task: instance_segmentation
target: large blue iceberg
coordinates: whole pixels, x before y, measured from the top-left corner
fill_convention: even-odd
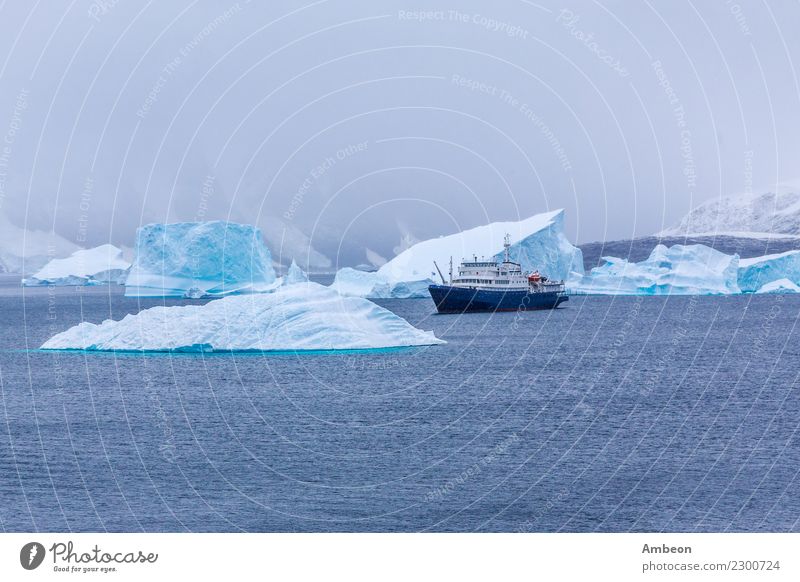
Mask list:
[[[712,294],[732,294],[740,292],[737,280],[739,261],[738,255],[728,255],[706,246],[699,245],[675,245],[669,248],[663,245],[657,245],[646,260],[636,263],[614,257],[604,257],[605,263],[581,277],[572,277],[568,282],[568,289],[577,293],[619,295]]]
[[[255,226],[222,221],[162,224],[154,223],[140,227],[137,232],[134,262],[126,280],[126,296],[188,297],[219,296],[230,294],[269,291],[276,285],[276,279],[269,250],[264,243],[261,231]]]
[[[464,258],[475,255],[502,259],[504,236],[509,233],[511,240],[511,259],[520,262],[524,270],[538,270],[552,279],[564,279],[584,275],[582,251],[570,243],[564,234],[564,210],[557,210],[518,221],[492,223],[447,236],[431,239],[415,244],[385,264],[376,272],[367,272],[349,268],[340,269],[331,287],[343,295],[376,298],[395,298],[428,297],[427,286],[439,279],[435,273],[434,260],[444,270],[451,257],[456,265]]]
[[[221,351],[301,351],[369,349],[440,344],[445,342],[436,338],[432,332],[418,329],[391,312],[365,299],[341,296],[328,288],[315,283],[307,282],[281,286],[274,293],[231,296],[210,301],[204,305],[162,306],[152,307],[118,321],[107,320],[99,324],[84,322],[49,339],[41,349],[97,350],[102,351],[208,352]]]
[[[738,284],[743,292],[757,292],[766,285],[784,278],[795,285],[800,284],[800,250],[795,250],[782,253],[747,259],[741,259],[739,263]]]

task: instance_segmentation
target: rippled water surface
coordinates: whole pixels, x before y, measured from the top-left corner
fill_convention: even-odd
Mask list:
[[[800,404],[797,319],[800,298],[791,296],[635,298],[572,297],[562,310],[539,312],[438,316],[430,300],[381,300],[382,305],[448,341],[447,345],[387,352],[315,355],[128,355],[37,352],[36,348],[51,335],[78,322],[118,318],[163,301],[125,299],[118,288],[21,290],[11,279],[0,290],[0,525],[5,530],[144,531],[596,531],[800,531]]]

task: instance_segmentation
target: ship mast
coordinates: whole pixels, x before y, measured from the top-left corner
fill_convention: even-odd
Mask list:
[[[507,232],[504,238],[504,262],[508,263],[509,261],[510,263],[510,256],[509,252],[510,246],[510,236]]]

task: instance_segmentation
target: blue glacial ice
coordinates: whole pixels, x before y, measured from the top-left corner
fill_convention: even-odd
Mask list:
[[[376,298],[395,298],[428,297],[427,286],[439,280],[433,263],[434,259],[444,272],[451,256],[456,266],[463,258],[475,255],[502,259],[504,238],[507,232],[511,239],[511,259],[521,263],[524,270],[538,270],[552,279],[564,279],[584,275],[582,251],[570,243],[564,234],[564,210],[550,212],[536,215],[521,221],[492,223],[454,234],[420,242],[412,246],[373,272],[367,272],[349,268],[339,270],[331,287],[343,295]]]
[[[276,279],[269,250],[264,243],[261,232],[257,227],[224,221],[164,224],[154,223],[140,227],[137,232],[134,261],[126,281],[126,296],[187,297],[218,296],[230,294],[268,291],[275,287]]]
[[[203,305],[157,306],[129,315],[118,321],[107,320],[99,324],[84,322],[52,337],[41,349],[69,349],[73,350],[191,352],[236,351],[292,351],[368,349],[441,344],[445,342],[436,338],[432,332],[418,329],[391,312],[363,298],[343,297],[325,286],[309,282],[281,286],[272,293],[229,296],[211,301]]]
[[[755,293],[760,294],[779,294],[800,293],[800,287],[789,279],[783,278],[768,283],[759,288]]]
[[[675,245],[669,248],[663,245],[657,245],[646,260],[636,263],[614,257],[604,257],[606,263],[593,269],[582,277],[571,277],[567,284],[568,289],[574,292],[592,294],[631,295],[698,294],[705,295],[740,293],[737,281],[739,261],[738,255],[727,255],[704,245],[693,245]]]
[[[120,249],[108,243],[95,248],[76,251],[66,258],[52,260],[31,276],[22,280],[23,286],[51,285],[60,286],[74,286],[95,285],[124,282],[130,265],[123,257]]]
[[[753,258],[741,259],[739,263],[738,282],[742,292],[756,292],[768,284],[781,279],[786,279],[796,285],[800,283],[800,251],[795,250],[782,253]]]
[[[282,280],[282,285],[288,285],[306,282],[309,280],[307,275],[296,263],[294,259],[293,259],[287,273]]]

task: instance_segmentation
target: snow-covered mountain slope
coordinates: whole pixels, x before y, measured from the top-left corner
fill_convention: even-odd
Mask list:
[[[441,344],[432,332],[416,328],[400,317],[368,300],[360,298],[346,298],[319,284],[307,282],[281,286],[274,293],[232,296],[214,300],[202,305],[152,307],[118,321],[107,320],[99,324],[84,322],[49,339],[41,348],[48,349],[155,351],[287,351],[366,349]]]
[[[91,285],[123,282],[131,263],[124,260],[122,250],[110,244],[106,244],[91,249],[75,251],[70,257],[62,259],[54,259],[29,278],[23,279],[22,284],[26,286],[47,285]]]
[[[435,273],[434,260],[444,272],[451,256],[456,267],[462,259],[474,255],[497,258],[502,261],[504,238],[509,233],[511,243],[510,254],[511,260],[521,263],[524,270],[538,269],[552,279],[567,279],[572,272],[582,276],[584,271],[581,251],[570,243],[564,234],[564,210],[557,210],[518,221],[495,222],[450,235],[418,242],[386,263],[377,272],[365,272],[347,268],[338,271],[332,287],[344,295],[378,297],[428,297],[427,286],[439,277]]]
[[[269,250],[264,243],[260,229],[253,226],[223,221],[165,224],[155,223],[142,226],[137,230],[136,257],[126,280],[126,296],[140,296],[195,297],[269,290],[275,283],[275,275]]]
[[[800,190],[790,190],[782,188],[774,192],[754,194],[743,194],[712,199],[694,208],[676,225],[660,232],[657,236],[674,236],[727,234],[739,237],[747,237],[764,238],[800,235]]]
[[[77,244],[73,243],[53,232],[48,232],[33,230],[26,230],[11,223],[4,214],[0,212],[0,272],[27,274],[35,272],[53,259],[66,257],[80,248]]]

